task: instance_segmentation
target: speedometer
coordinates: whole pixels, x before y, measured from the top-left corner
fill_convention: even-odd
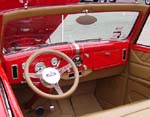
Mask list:
[[[44,62],[38,62],[35,66],[35,72],[38,73],[36,72],[40,73],[46,68],[46,64],[45,66]]]
[[[52,66],[57,66],[58,62],[58,59],[54,57],[54,58],[51,59],[51,62]]]

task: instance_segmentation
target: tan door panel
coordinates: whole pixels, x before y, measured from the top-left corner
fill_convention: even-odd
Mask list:
[[[147,99],[150,98],[150,54],[149,52],[145,52],[136,50],[131,50],[130,54],[129,63],[129,72],[128,79],[129,77],[128,84],[128,89],[126,99],[127,102],[131,102],[143,99]]]

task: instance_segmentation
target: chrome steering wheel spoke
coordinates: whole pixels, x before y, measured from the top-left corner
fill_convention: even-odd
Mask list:
[[[56,91],[59,95],[63,95],[64,94],[61,88],[60,87],[60,86],[57,82],[56,84],[52,84],[52,86]]]
[[[69,62],[68,64],[58,69],[59,73],[62,74],[71,68],[72,68],[72,66]]]
[[[42,74],[40,73],[28,73],[29,77],[34,78],[42,78]]]

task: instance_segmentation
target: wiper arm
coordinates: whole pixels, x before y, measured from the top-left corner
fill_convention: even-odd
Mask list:
[[[38,47],[26,46],[22,47],[16,47],[13,49],[18,50],[24,50],[25,51],[33,49],[37,49]]]
[[[70,43],[68,42],[59,42],[57,43],[52,43],[48,44],[48,43],[40,45],[39,47],[45,47],[49,46],[62,45]]]
[[[84,42],[91,42],[89,41],[94,42],[101,41],[101,38],[97,38],[99,39],[90,39],[78,40],[74,41],[77,43]]]

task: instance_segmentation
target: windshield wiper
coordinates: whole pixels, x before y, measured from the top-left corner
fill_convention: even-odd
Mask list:
[[[68,42],[59,42],[57,43],[52,43],[48,44],[48,43],[40,45],[39,47],[44,47],[51,46],[62,45],[70,43]]]
[[[77,43],[84,42],[94,42],[101,41],[101,38],[97,38],[99,39],[90,39],[78,40],[74,41]]]

